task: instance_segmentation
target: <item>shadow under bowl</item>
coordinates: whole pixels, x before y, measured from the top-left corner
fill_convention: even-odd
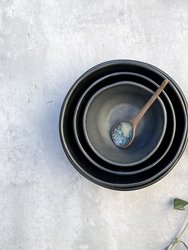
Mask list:
[[[144,161],[152,155],[158,148],[163,138],[166,129],[167,119],[165,106],[159,97],[157,99],[146,113],[138,125],[136,131],[135,137],[130,146],[124,149],[116,147],[111,138],[111,130],[121,122],[124,121],[132,120],[151,97],[155,93],[148,88],[134,82],[128,82],[124,81],[109,85],[97,91],[88,102],[85,109],[83,119],[83,130],[88,144],[95,153],[101,158],[111,164],[122,166],[133,166]]]

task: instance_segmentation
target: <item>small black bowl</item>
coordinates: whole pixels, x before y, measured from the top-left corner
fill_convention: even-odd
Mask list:
[[[166,108],[159,96],[144,116],[138,125],[134,139],[130,146],[125,149],[118,148],[113,142],[111,138],[111,132],[112,128],[121,122],[127,120],[132,120],[151,97],[155,93],[148,88],[135,82],[129,81],[123,81],[101,88],[94,94],[86,105],[83,117],[83,128],[86,140],[91,149],[101,158],[105,161],[113,165],[122,166],[132,166],[143,162],[151,156],[158,148],[165,134],[167,121]]]
[[[87,72],[76,82],[67,95],[63,104],[60,115],[60,135],[63,147],[67,156],[75,168],[83,175],[90,180],[101,186],[117,190],[131,190],[145,187],[154,183],[159,180],[169,172],[179,160],[184,150],[187,143],[187,104],[184,96],[177,84],[165,73],[158,69],[148,64],[134,61],[124,60],[117,60],[108,62],[98,65]],[[171,84],[167,86],[165,91],[171,100],[175,103],[174,108],[177,119],[176,120],[177,129],[175,135],[174,140],[170,149],[160,162],[150,169],[141,173],[134,175],[128,175],[130,176],[112,174],[98,168],[88,160],[80,149],[77,143],[76,144],[73,129],[73,115],[76,103],[78,103],[80,97],[88,85],[89,84],[106,75],[115,72],[120,72],[122,71],[129,71],[143,74],[156,82],[162,82],[165,78],[169,79]]]

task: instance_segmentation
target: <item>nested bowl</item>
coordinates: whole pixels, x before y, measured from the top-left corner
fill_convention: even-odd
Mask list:
[[[176,122],[174,110],[171,102],[166,93],[163,91],[160,96],[166,108],[167,114],[167,127],[162,142],[159,147],[153,155],[143,162],[138,164],[136,162],[133,166],[129,166],[129,168],[123,169],[122,166],[111,164],[103,160],[96,154],[91,150],[85,137],[82,124],[84,111],[90,99],[98,90],[106,86],[118,84],[116,82],[121,80],[138,82],[140,85],[145,86],[151,89],[156,90],[158,86],[155,82],[146,77],[136,73],[130,72],[119,72],[110,74],[103,77],[91,84],[82,95],[76,107],[74,114],[74,134],[79,147],[85,156],[96,166],[106,171],[117,174],[122,174],[126,175],[139,173],[144,171],[154,166],[161,160],[168,151],[172,143],[175,134]]]
[[[78,80],[71,89],[67,95],[62,106],[60,117],[60,135],[63,147],[67,156],[75,168],[83,175],[90,180],[104,187],[119,190],[130,190],[142,188],[158,181],[168,173],[174,166],[180,158],[184,150],[187,143],[187,104],[184,95],[176,83],[164,72],[148,64],[134,61],[120,60],[108,62],[98,65],[87,72],[81,77]],[[149,78],[158,83],[160,83],[166,78],[170,79],[170,84],[166,87],[165,91],[170,99],[173,100],[173,106],[176,118],[176,128],[174,139],[170,148],[163,158],[153,167],[143,172],[131,175],[120,175],[108,172],[99,168],[85,157],[85,156],[76,142],[73,130],[73,115],[75,111],[75,107],[84,91],[95,81],[108,74],[122,71],[127,72],[133,72],[141,74]]]
[[[123,81],[102,88],[95,93],[94,94],[86,105],[83,117],[83,130],[89,146],[97,155],[105,161],[111,164],[121,166],[133,166],[144,161],[152,155],[158,148],[163,138],[166,129],[167,119],[166,110],[162,100],[158,97],[154,103],[146,113],[137,126],[135,137],[130,146],[124,149],[116,147],[111,138],[111,130],[121,122],[124,121],[131,121],[151,97],[153,95],[153,91],[144,86],[134,82],[128,81]]]

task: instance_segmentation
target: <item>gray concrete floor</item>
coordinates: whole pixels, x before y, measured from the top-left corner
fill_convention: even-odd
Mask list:
[[[116,192],[102,188],[90,182],[80,175],[71,165],[66,158],[61,146],[58,133],[58,119],[61,103],[68,90],[77,78],[85,71],[96,64],[111,59],[124,58],[140,60],[150,63],[164,70],[176,80],[188,99],[188,0],[182,0],[138,0],[127,1],[119,0],[90,1],[82,0],[42,0],[1,0],[0,5],[0,126],[0,243],[1,250],[148,250],[155,250],[164,249],[176,235],[186,216],[186,212],[180,212],[172,210],[172,199],[177,196],[188,200],[188,153],[187,149],[176,167],[166,177],[156,184],[142,190],[131,192]]]

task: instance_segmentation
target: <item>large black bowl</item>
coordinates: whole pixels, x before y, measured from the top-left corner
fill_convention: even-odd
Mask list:
[[[165,134],[161,144],[155,153],[148,159],[142,163],[138,164],[135,163],[134,166],[124,169],[116,165],[110,164],[104,161],[93,152],[90,148],[85,137],[82,124],[83,116],[85,107],[90,99],[97,90],[112,84],[116,84],[116,81],[124,80],[125,81],[134,81],[155,91],[158,86],[158,84],[146,77],[136,73],[124,72],[120,72],[107,75],[101,78],[90,85],[83,94],[80,98],[75,109],[74,116],[74,134],[79,147],[85,156],[96,166],[111,173],[122,174],[126,175],[139,173],[144,171],[152,167],[160,161],[165,155],[168,151],[173,141],[175,133],[176,124],[175,113],[171,102],[167,95],[164,91],[161,93],[160,97],[164,104],[166,108],[167,114],[167,126]]]
[[[117,60],[108,62],[98,65],[87,72],[81,77],[78,80],[71,89],[64,100],[60,115],[60,135],[63,147],[68,158],[77,170],[86,177],[97,184],[101,185],[101,186],[118,190],[131,190],[141,188],[152,184],[160,179],[171,170],[180,158],[185,148],[187,141],[187,106],[185,98],[177,84],[165,73],[155,67],[145,63],[126,60]],[[166,78],[168,78],[171,84],[166,87],[166,92],[171,100],[175,103],[174,108],[176,117],[177,129],[172,146],[168,152],[159,163],[152,168],[144,172],[129,176],[112,174],[98,168],[86,158],[75,141],[73,130],[73,115],[75,108],[75,106],[85,89],[85,86],[108,74],[115,72],[120,72],[125,71],[140,73],[150,78],[156,82],[160,83]]]

